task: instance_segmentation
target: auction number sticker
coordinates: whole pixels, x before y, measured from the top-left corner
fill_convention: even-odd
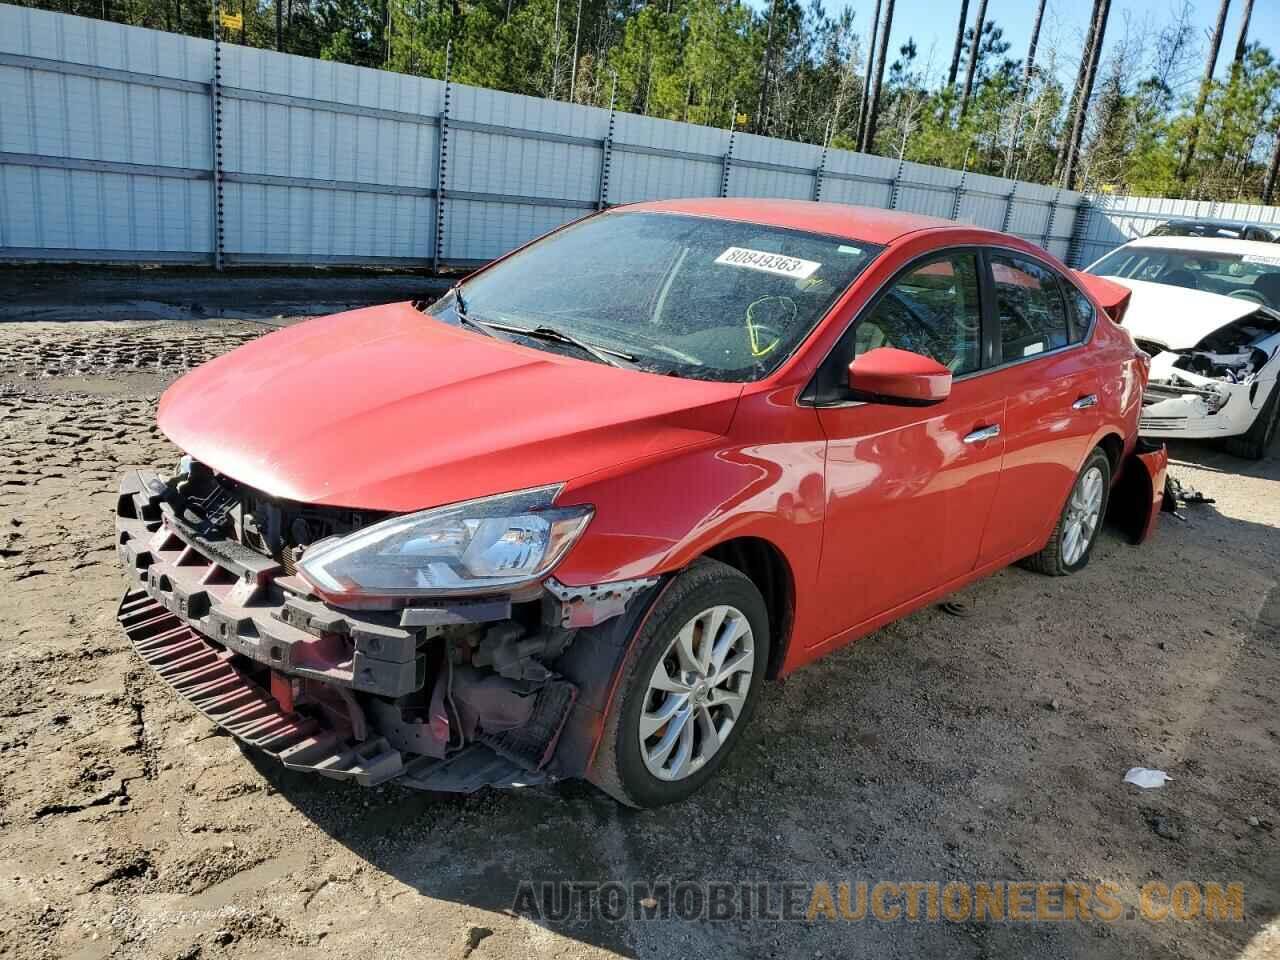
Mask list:
[[[730,247],[716,258],[715,263],[754,270],[795,279],[807,279],[821,267],[821,263],[788,256],[743,248]]]
[[[1241,258],[1241,262],[1258,265],[1275,266],[1280,267],[1280,257],[1276,256],[1252,255],[1246,255]]]

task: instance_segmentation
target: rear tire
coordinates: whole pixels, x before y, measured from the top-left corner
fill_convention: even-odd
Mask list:
[[[1111,483],[1111,465],[1107,454],[1100,448],[1095,448],[1086,460],[1072,488],[1049,541],[1042,550],[1022,561],[1027,568],[1051,576],[1062,576],[1076,573],[1087,565],[1107,510]]]
[[[631,807],[649,808],[683,800],[699,789],[714,775],[738,741],[755,708],[769,660],[769,625],[765,603],[755,585],[739,571],[718,561],[701,558],[680,574],[659,598],[628,650],[589,780],[620,802]]]
[[[1280,380],[1272,384],[1270,395],[1246,433],[1225,440],[1224,447],[1232,455],[1251,460],[1261,460],[1266,456],[1274,438],[1280,418]]]

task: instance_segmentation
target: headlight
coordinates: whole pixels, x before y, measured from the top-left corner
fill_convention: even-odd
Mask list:
[[[479,593],[531,583],[547,575],[584,530],[593,512],[590,506],[552,507],[561,486],[555,485],[475,500],[396,517],[370,526],[348,536],[318,543],[305,553],[297,569],[323,594],[367,597],[409,597],[460,592]]]

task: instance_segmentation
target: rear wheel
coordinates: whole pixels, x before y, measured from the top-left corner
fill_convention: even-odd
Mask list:
[[[1272,385],[1270,395],[1258,413],[1247,432],[1239,436],[1227,439],[1224,444],[1226,450],[1233,455],[1246,459],[1259,460],[1265,457],[1275,436],[1277,425],[1280,421],[1280,380]]]
[[[1077,478],[1049,541],[1042,550],[1024,561],[1024,566],[1049,575],[1060,576],[1075,573],[1086,566],[1105,514],[1110,492],[1111,470],[1109,458],[1101,448],[1095,448],[1088,457]]]
[[[634,807],[653,807],[685,799],[712,777],[739,739],[754,707],[769,658],[769,627],[764,601],[755,586],[740,572],[720,562],[703,559],[683,571],[659,599],[629,652],[589,779],[620,802]]]

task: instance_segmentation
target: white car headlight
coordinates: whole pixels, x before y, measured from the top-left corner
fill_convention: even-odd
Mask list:
[[[402,597],[462,593],[481,593],[530,583],[545,577],[582,533],[594,512],[590,506],[552,507],[559,485],[538,488],[474,500],[388,519],[343,537],[322,541],[306,551],[298,566],[299,572],[322,594],[359,597]]]

